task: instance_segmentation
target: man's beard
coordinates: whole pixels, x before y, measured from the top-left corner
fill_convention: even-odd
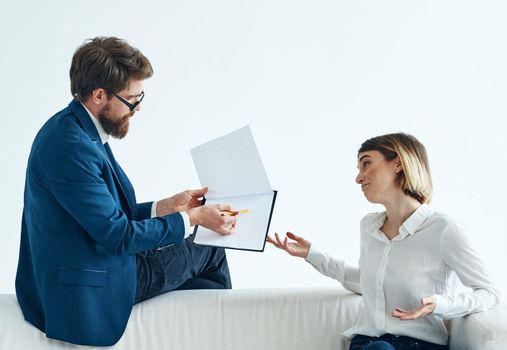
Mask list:
[[[129,113],[119,119],[113,119],[109,114],[111,108],[108,103],[98,114],[98,119],[104,130],[107,134],[113,137],[118,139],[122,139],[128,133],[129,127],[129,119],[133,116],[134,112]]]

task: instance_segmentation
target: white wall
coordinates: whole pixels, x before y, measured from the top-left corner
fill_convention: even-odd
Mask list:
[[[150,57],[156,73],[145,85],[146,96],[142,112],[136,115],[127,138],[112,145],[117,158],[128,173],[141,200],[158,199],[179,191],[200,186],[188,149],[247,124],[251,126],[273,187],[279,190],[271,231],[292,230],[352,264],[358,259],[358,222],[365,213],[381,209],[366,202],[354,180],[356,173],[356,151],[363,140],[386,132],[403,131],[415,134],[428,147],[434,180],[434,208],[454,216],[468,227],[471,239],[487,264],[494,281],[507,294],[507,281],[503,273],[507,231],[505,223],[507,164],[506,150],[507,32],[506,1],[304,1],[300,0],[212,1],[61,1],[12,1],[3,3],[0,15],[1,50],[0,65],[2,69],[0,89],[1,113],[0,143],[1,169],[0,293],[13,293],[18,251],[24,177],[27,157],[33,137],[45,120],[70,102],[68,71],[73,52],[85,39],[98,35],[116,35],[127,39]],[[262,254],[232,251],[228,252],[235,287],[332,286],[336,283],[314,272],[310,266],[270,247]]]

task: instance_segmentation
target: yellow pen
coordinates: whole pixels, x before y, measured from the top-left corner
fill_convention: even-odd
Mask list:
[[[239,214],[240,213],[247,213],[251,211],[248,209],[241,209],[243,210],[238,210],[234,212],[230,211],[226,211],[222,212],[224,216],[235,216]]]

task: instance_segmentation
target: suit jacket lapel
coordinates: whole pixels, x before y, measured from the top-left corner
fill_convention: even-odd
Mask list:
[[[136,202],[133,187],[129,180],[127,176],[116,161],[112,151],[108,143],[103,145],[104,150],[105,149],[113,169],[114,170],[121,187],[126,197],[130,207],[131,211],[134,206]]]
[[[117,174],[122,170],[117,170],[116,166],[112,164],[115,160],[110,158],[101,140],[97,129],[90,118],[88,113],[81,104],[80,102],[74,99],[69,105],[69,109],[75,114],[79,122],[92,141],[104,155],[111,169],[117,183],[122,193],[130,211],[130,217],[133,218],[135,203],[131,203],[132,198],[135,202],[135,198],[130,197],[125,187],[127,185],[131,186],[130,182],[127,177],[127,182],[125,185],[121,178],[127,176],[124,174]]]

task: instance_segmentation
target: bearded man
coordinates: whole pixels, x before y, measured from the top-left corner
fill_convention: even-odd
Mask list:
[[[133,305],[160,294],[177,289],[229,289],[231,283],[224,249],[196,246],[190,240],[191,226],[199,224],[225,236],[234,232],[236,217],[227,214],[235,211],[227,205],[201,205],[200,199],[208,189],[189,190],[155,202],[138,203],[131,182],[115,159],[108,141],[110,136],[120,139],[128,134],[130,119],[139,112],[144,95],[143,82],[154,74],[150,62],[141,52],[123,40],[113,37],[97,37],[84,43],[74,54],[70,70],[72,100],[68,106],[50,118],[40,130],[34,140],[27,166],[19,259],[16,280],[16,294],[25,319],[52,338],[78,344],[106,346],[116,343],[123,334]]]

